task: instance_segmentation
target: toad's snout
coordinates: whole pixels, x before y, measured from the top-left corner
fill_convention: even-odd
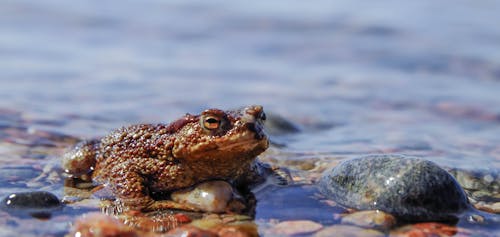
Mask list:
[[[265,114],[263,110],[263,107],[259,105],[254,105],[252,106],[246,107],[244,110],[243,120],[247,123],[255,123],[260,122],[262,123],[266,118]]]
[[[263,107],[259,105],[255,105],[244,108],[244,112],[243,119],[247,125],[249,129],[255,133],[255,138],[259,140],[266,138],[263,128],[264,127],[263,122],[265,121],[266,117],[266,116],[263,110]]]

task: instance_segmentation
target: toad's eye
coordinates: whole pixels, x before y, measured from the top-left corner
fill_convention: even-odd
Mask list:
[[[205,129],[212,130],[218,129],[220,127],[221,121],[219,118],[211,116],[208,116],[204,118],[203,117],[202,124]]]

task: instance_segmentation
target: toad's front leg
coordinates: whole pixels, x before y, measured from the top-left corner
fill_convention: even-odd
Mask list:
[[[165,209],[174,209],[199,212],[222,212],[229,202],[232,197],[232,188],[229,184],[225,185],[218,184],[215,180],[192,187],[188,186],[195,183],[191,176],[186,176],[180,165],[171,165],[165,161],[153,159],[142,158],[134,158],[123,162],[106,166],[112,168],[107,170],[104,180],[106,180],[111,190],[116,197],[115,206],[117,212],[132,210],[151,211]],[[153,192],[167,192],[170,190],[177,190],[171,195],[173,199],[168,199],[168,194],[163,197],[158,197],[162,200],[156,200],[151,197]],[[185,186],[189,188],[178,189]]]
[[[150,191],[146,185],[145,185],[147,181],[140,168],[134,164],[129,164],[132,162],[126,162],[117,165],[110,169],[110,171],[107,175],[107,184],[116,198],[115,204],[117,209],[125,211],[130,210],[145,210],[156,201],[150,196]]]

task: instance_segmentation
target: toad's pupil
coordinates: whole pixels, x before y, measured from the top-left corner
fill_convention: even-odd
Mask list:
[[[214,118],[208,118],[205,120],[205,124],[204,124],[206,128],[211,129],[215,129],[219,127],[219,120],[218,120]]]

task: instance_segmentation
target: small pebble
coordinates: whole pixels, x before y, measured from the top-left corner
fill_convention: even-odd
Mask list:
[[[383,233],[376,230],[370,229],[365,229],[360,227],[349,225],[332,225],[334,226],[327,227],[319,231],[312,236],[317,237],[323,237],[338,236],[361,237],[381,237],[385,236]]]
[[[259,235],[257,228],[257,226],[252,222],[243,222],[245,223],[240,223],[236,225],[223,225],[211,231],[216,232],[219,237],[258,237]]]
[[[270,231],[271,235],[301,235],[310,233],[315,232],[319,230],[323,227],[321,224],[311,221],[307,220],[295,220],[291,221],[285,221],[281,222],[273,227]]]
[[[62,204],[58,198],[53,194],[49,192],[41,191],[36,191],[32,192],[27,192],[13,193],[4,198],[1,203],[0,208],[12,214],[27,214],[31,215],[35,217],[44,218],[50,217],[50,213],[61,208],[62,208]]]
[[[494,181],[495,180],[493,176],[488,174],[487,176],[486,174],[483,178],[484,181],[488,183],[490,183]]]
[[[227,224],[228,223],[233,223],[238,222],[249,221],[253,220],[253,218],[249,216],[245,215],[233,214],[228,214],[220,217],[223,223]]]
[[[179,213],[174,214],[170,212],[160,212],[144,213],[140,211],[135,210],[129,211],[117,217],[129,226],[133,226],[137,230],[148,232],[165,232],[171,230],[191,221],[191,219],[187,216],[185,214]]]
[[[290,121],[280,115],[271,113],[267,113],[266,126],[266,130],[269,134],[274,135],[281,135],[300,132],[300,128],[297,125]]]
[[[360,211],[344,216],[341,221],[342,224],[349,224],[358,226],[366,228],[375,229],[383,231],[387,231],[388,230],[395,225],[396,221],[395,217],[387,213],[381,211],[373,210],[367,211]]]
[[[477,190],[479,191],[472,192],[471,195],[473,199],[478,200],[488,200],[492,195],[488,191],[484,190]]]
[[[491,208],[492,212],[497,213],[495,214],[500,214],[500,202],[497,202],[489,206]]]
[[[221,219],[216,217],[213,218],[207,217],[204,218],[192,221],[190,224],[192,226],[203,229],[211,229],[223,224],[222,220]]]
[[[411,225],[407,225],[399,228],[393,231],[391,231],[390,236],[399,237],[420,237],[420,236],[424,237],[431,236],[454,236],[458,232],[456,227],[440,223],[430,222],[425,223],[419,223]]]
[[[210,182],[205,182],[198,185],[193,189],[183,190],[172,193],[171,197],[173,201],[183,204],[194,206],[203,211],[208,212],[220,213],[225,211],[227,206],[229,202],[233,197],[233,190],[230,184],[226,182],[222,181],[208,181]]]
[[[89,213],[79,218],[75,221],[71,231],[67,236],[92,237],[112,237],[116,236],[131,237],[140,236],[140,234],[130,226],[126,225],[119,220],[110,216],[100,213],[96,212],[94,213]]]
[[[35,191],[33,192],[25,192],[15,193],[11,194],[5,198],[4,197],[3,204],[8,208],[18,209],[29,208],[48,208],[59,207],[61,204],[58,198],[53,194],[48,192],[42,191]]]
[[[477,209],[487,212],[498,214],[500,214],[500,202],[490,203],[478,202],[480,203],[474,203],[474,207]]]
[[[189,225],[185,225],[180,227],[179,227],[172,230],[166,233],[166,236],[172,236],[201,237],[217,237],[217,234],[216,234],[212,232],[208,231]]]
[[[469,215],[467,218],[467,221],[470,223],[483,223],[484,221],[484,217],[480,215],[474,214],[473,215]]]

